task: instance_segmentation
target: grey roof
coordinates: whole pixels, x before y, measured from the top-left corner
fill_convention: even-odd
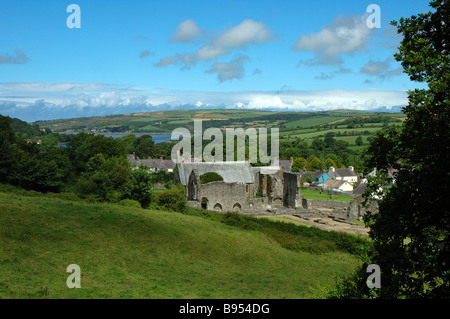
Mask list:
[[[141,160],[136,161],[141,164],[144,164],[150,167],[151,168],[160,168],[173,169],[176,165],[172,160],[152,159],[145,159]]]
[[[341,180],[328,179],[323,183],[329,187],[335,188],[339,188],[342,184],[348,183],[347,181]]]
[[[134,154],[130,154],[128,155],[127,156],[128,160],[132,165],[137,167],[141,164],[144,164],[151,168],[160,168],[171,169],[175,168],[175,164],[172,160],[156,159],[136,159],[135,155]]]
[[[358,186],[353,189],[353,194],[356,195],[361,195],[365,192],[366,186],[366,184],[362,183],[361,182]]]
[[[256,166],[250,167],[250,171],[253,173],[258,172],[262,174],[273,174],[281,170],[281,166],[275,166],[269,165],[271,166]]]
[[[335,169],[335,171],[334,172],[330,171],[328,173],[329,176],[334,179],[337,177],[344,177],[353,176],[357,176],[357,175],[354,171],[349,168],[344,168],[342,169]]]
[[[181,184],[186,185],[190,175],[193,169],[197,169],[199,176],[209,172],[214,172],[222,176],[224,182],[229,183],[253,183],[253,179],[248,162],[186,162],[177,164],[177,169],[179,176]]]

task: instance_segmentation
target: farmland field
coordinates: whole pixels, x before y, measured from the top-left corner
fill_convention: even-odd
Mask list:
[[[128,114],[86,118],[54,120],[50,121],[39,121],[35,123],[44,128],[48,127],[56,132],[76,133],[82,131],[108,132],[135,133],[143,132],[150,133],[163,133],[170,134],[175,128],[184,127],[192,132],[194,120],[202,120],[203,130],[213,126],[221,129],[230,128],[279,128],[281,139],[299,138],[309,140],[316,138],[324,138],[326,133],[335,133],[335,138],[349,142],[350,147],[357,149],[361,147],[355,145],[356,136],[362,134],[365,146],[367,142],[367,137],[371,136],[384,127],[399,124],[404,118],[403,113],[380,113],[345,110],[339,111],[317,112],[276,112],[249,110],[192,110],[164,111]]]

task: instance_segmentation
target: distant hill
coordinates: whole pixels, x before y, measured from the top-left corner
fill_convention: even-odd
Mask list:
[[[292,128],[323,126],[330,123],[357,117],[371,117],[382,116],[400,120],[404,115],[400,113],[372,112],[349,110],[343,110],[312,112],[279,112],[248,110],[185,110],[136,113],[116,115],[42,121],[33,122],[43,128],[48,128],[56,132],[72,132],[85,131],[108,132],[127,132],[170,133],[176,128],[180,127],[193,128],[193,120],[203,120],[203,128],[212,127],[224,128],[229,127],[280,127],[284,132]],[[296,125],[297,121],[301,121],[301,125]]]
[[[44,121],[34,122],[42,128],[48,128],[56,132],[76,133],[82,131],[87,131],[97,133],[153,133],[170,134],[174,129],[182,127],[193,131],[194,120],[202,120],[203,129],[214,127],[222,129],[229,127],[256,128],[279,128],[281,138],[286,139],[296,138],[311,139],[318,137],[323,138],[325,134],[331,132],[338,138],[347,141],[351,147],[358,148],[362,146],[356,144],[356,137],[362,136],[364,145],[368,143],[367,138],[371,136],[377,131],[390,125],[398,124],[406,117],[401,113],[373,112],[350,110],[342,110],[311,112],[279,112],[251,110],[235,110],[220,109],[216,110],[184,110],[151,112],[116,115]]]

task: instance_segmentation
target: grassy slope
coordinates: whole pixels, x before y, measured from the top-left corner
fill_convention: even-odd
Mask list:
[[[261,233],[245,230],[202,218],[174,213],[138,209],[106,204],[95,204],[78,201],[67,201],[62,199],[0,192],[0,298],[310,298],[316,296],[324,285],[334,285],[336,276],[350,273],[358,263],[357,257],[338,251],[318,255],[287,250]],[[69,289],[66,285],[66,267],[73,262],[81,267],[81,289]]]

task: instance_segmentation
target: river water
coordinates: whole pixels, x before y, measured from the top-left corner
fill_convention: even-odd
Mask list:
[[[152,138],[155,144],[164,142],[166,141],[170,141],[172,135],[168,134],[164,134],[146,133],[132,133],[137,137],[139,137],[143,135],[150,135]],[[115,139],[126,135],[130,133],[98,133],[95,135],[103,135],[107,137],[111,137]],[[60,147],[64,147],[68,146],[64,143],[62,143],[57,145]]]
[[[155,143],[159,143],[167,141],[170,141],[171,135],[169,134],[164,134],[146,133],[132,133],[137,137],[139,137],[143,135],[150,135]],[[126,135],[131,133],[97,133],[107,137],[111,137],[115,139]]]

